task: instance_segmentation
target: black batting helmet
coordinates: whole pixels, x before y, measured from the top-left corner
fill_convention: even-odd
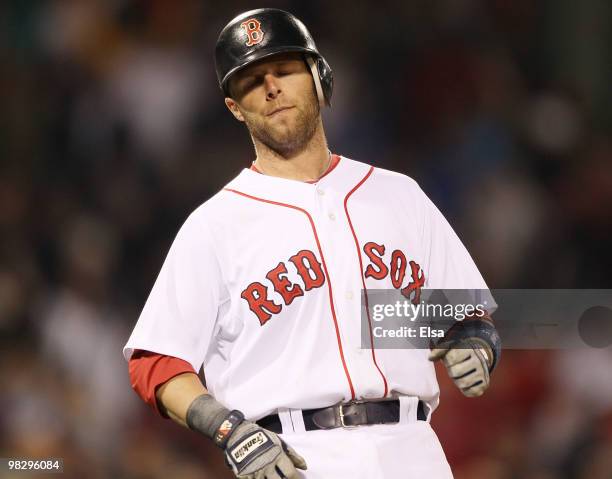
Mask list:
[[[319,52],[312,37],[302,22],[291,14],[280,9],[268,8],[262,8],[242,13],[229,22],[220,33],[215,49],[215,64],[219,84],[225,95],[229,96],[228,84],[232,75],[241,69],[254,62],[278,53],[289,52],[299,52],[303,53],[312,73],[318,97],[321,105],[325,104],[330,105],[333,87],[333,77],[331,68]]]

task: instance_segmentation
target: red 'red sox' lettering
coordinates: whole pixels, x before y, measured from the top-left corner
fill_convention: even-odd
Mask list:
[[[394,250],[392,254],[391,263],[391,274],[390,276],[392,284],[394,288],[399,289],[403,282],[405,274],[406,268],[406,258],[403,252],[399,250]]]
[[[274,315],[279,314],[284,306],[288,306],[298,297],[304,296],[305,292],[321,287],[325,282],[325,275],[321,264],[314,253],[309,250],[301,250],[289,258],[287,262],[280,262],[264,276],[272,283],[274,291],[280,295],[283,303],[279,304],[269,297],[269,288],[262,283],[257,281],[251,283],[241,292],[241,297],[247,301],[249,308],[257,317],[262,326]],[[388,266],[383,259],[386,249],[384,245],[368,241],[363,248],[370,261],[365,270],[364,277],[382,280],[389,275],[392,285],[415,304],[420,302],[421,289],[425,283],[425,274],[419,265],[413,260],[409,261],[404,253],[397,249],[393,251]],[[298,275],[303,283],[303,287],[299,284],[293,283],[289,280],[287,266],[289,262],[293,264]],[[410,279],[407,285],[402,288],[408,267],[410,265]]]
[[[298,273],[304,282],[306,291],[322,286],[325,279],[321,264],[318,261],[314,253],[308,250],[302,250],[295,255],[288,259],[296,266]],[[314,273],[314,277],[310,276],[310,272]],[[307,267],[305,261],[309,262]]]
[[[411,271],[411,281],[400,291],[405,298],[411,299],[412,303],[416,305],[420,302],[421,289],[425,283],[425,275],[419,264],[412,260],[408,261],[406,255],[400,250],[393,250],[390,261],[390,268],[384,263],[383,258],[386,249],[384,245],[380,245],[373,242],[369,242],[364,245],[363,250],[371,262],[366,268],[364,274],[365,278],[372,278],[378,280],[383,280],[390,272],[390,279],[392,284],[395,289],[400,289],[404,281],[406,273],[407,266],[410,265]]]
[[[270,280],[274,287],[275,291],[281,295],[285,304],[288,305],[298,296],[303,296],[304,293],[301,287],[297,284],[293,285],[286,276],[280,276],[288,274],[284,263],[280,262],[274,269],[267,273],[266,278]]]
[[[413,261],[410,261],[411,273],[412,280],[406,287],[401,290],[402,295],[410,299],[410,295],[414,292],[414,297],[411,302],[416,305],[420,302],[421,289],[424,285],[425,281],[425,274],[417,263]],[[421,274],[419,275],[419,270]]]
[[[369,242],[364,245],[364,251],[371,261],[378,269],[377,271],[372,265],[373,264],[368,265],[365,271],[365,277],[371,277],[378,280],[384,279],[388,273],[388,269],[381,258],[385,252],[385,245],[379,245],[373,242]]]
[[[279,313],[283,308],[267,298],[267,287],[261,283],[257,282],[253,282],[247,286],[247,288],[241,293],[241,297],[245,299],[249,304],[250,309],[256,314],[259,320],[262,325],[270,319],[271,315],[270,313],[275,314]]]
[[[293,284],[287,277],[287,268],[285,263],[281,262],[266,274],[266,278],[271,282],[276,292],[280,294],[286,306],[292,303],[295,298],[304,295],[304,290],[308,291],[312,289],[321,287],[325,281],[325,276],[321,264],[311,250],[302,250],[288,259],[295,267],[304,284],[303,290],[299,284]],[[268,297],[268,288],[260,282],[252,282],[241,292],[241,297],[247,301],[250,309],[257,317],[262,327],[273,315],[281,312],[283,305],[276,303]]]

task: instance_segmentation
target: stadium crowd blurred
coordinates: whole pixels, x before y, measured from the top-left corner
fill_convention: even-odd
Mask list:
[[[67,478],[230,478],[218,452],[204,440],[154,415],[132,392],[121,351],[176,232],[188,214],[254,159],[247,132],[226,112],[214,74],[212,54],[217,34],[230,18],[254,4],[229,0],[220,4],[194,0],[94,0],[12,1],[0,2],[0,357],[0,457],[62,457]],[[412,175],[442,210],[470,250],[491,288],[611,288],[612,262],[612,3],[598,0],[450,0],[358,3],[314,1],[267,2],[293,12],[306,22],[336,74],[333,108],[323,114],[332,152]],[[440,369],[441,405],[432,420],[458,479],[609,479],[612,475],[612,349],[585,349],[560,351],[506,351],[487,395],[474,401],[463,398]]]

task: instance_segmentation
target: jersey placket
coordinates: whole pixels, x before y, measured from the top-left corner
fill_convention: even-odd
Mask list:
[[[345,192],[340,193],[330,180],[317,185],[315,189],[316,203],[316,210],[313,214],[319,230],[319,235],[326,258],[333,291],[337,319],[343,345],[344,356],[355,390],[356,397],[378,398],[384,395],[384,383],[372,360],[371,349],[361,349],[361,273],[353,236],[344,209]]]

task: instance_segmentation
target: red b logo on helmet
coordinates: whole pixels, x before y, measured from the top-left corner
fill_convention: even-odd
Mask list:
[[[255,45],[259,43],[263,40],[264,33],[261,29],[261,25],[259,21],[255,18],[251,18],[241,23],[240,25],[244,30],[248,38],[246,45],[251,46]]]

